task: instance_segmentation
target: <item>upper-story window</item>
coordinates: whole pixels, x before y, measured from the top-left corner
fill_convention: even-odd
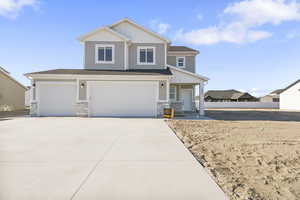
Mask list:
[[[137,63],[141,65],[154,65],[155,63],[155,47],[138,47],[137,50]]]
[[[176,57],[176,66],[182,68],[186,67],[185,66],[185,57]]]
[[[97,44],[96,47],[96,63],[113,64],[114,62],[114,45],[106,44]]]

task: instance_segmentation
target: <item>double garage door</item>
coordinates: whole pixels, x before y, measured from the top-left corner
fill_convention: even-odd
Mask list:
[[[158,81],[89,81],[87,85],[87,96],[89,103],[89,116],[110,117],[121,117],[126,116],[130,117],[137,116],[142,116],[146,117],[151,116],[156,116],[156,106],[158,95]],[[47,82],[38,84],[38,100],[39,116],[76,116],[76,110],[77,88],[75,82],[67,82],[55,83]]]

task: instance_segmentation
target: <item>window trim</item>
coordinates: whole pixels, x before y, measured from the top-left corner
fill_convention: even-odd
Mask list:
[[[98,64],[114,64],[115,62],[115,55],[114,57],[115,51],[115,45],[111,44],[96,44],[95,47],[95,63]],[[111,47],[112,49],[112,61],[99,61],[98,59],[99,55],[98,54],[98,49],[101,47]],[[104,57],[105,59],[105,55],[104,53]],[[104,52],[105,54],[105,51]]]
[[[170,86],[169,89],[169,100],[172,101],[176,101],[177,99],[177,87],[175,86]],[[176,89],[174,91],[174,98],[172,98],[170,97],[171,93],[171,88],[172,88]]]
[[[185,68],[186,66],[186,57],[184,56],[176,56],[176,66],[179,68]],[[178,65],[179,61],[180,58],[183,58],[183,66],[179,66],[179,63]]]
[[[138,46],[137,49],[137,64],[140,65],[155,65],[156,63],[156,56],[154,55],[156,55],[155,51],[156,53],[156,48],[153,46]],[[152,49],[153,51],[153,61],[152,63],[144,62],[146,63],[140,62],[140,50],[142,49]],[[146,53],[146,60],[147,58],[147,51]]]

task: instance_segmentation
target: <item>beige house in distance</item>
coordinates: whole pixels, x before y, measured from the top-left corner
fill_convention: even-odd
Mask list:
[[[0,112],[2,111],[6,111],[21,110],[25,108],[25,91],[28,89],[10,76],[10,73],[1,67],[0,68]]]

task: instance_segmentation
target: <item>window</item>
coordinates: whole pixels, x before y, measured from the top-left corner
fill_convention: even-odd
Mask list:
[[[176,57],[176,63],[177,67],[184,68],[185,66],[185,57]]]
[[[141,65],[142,65],[153,64],[151,65],[155,64],[155,47],[138,47],[137,58],[137,63]]]
[[[97,44],[96,47],[96,63],[100,63],[113,64],[114,62],[114,45],[107,45]]]
[[[170,100],[174,100],[175,102],[176,98],[176,87],[174,86],[170,86],[169,97]]]

